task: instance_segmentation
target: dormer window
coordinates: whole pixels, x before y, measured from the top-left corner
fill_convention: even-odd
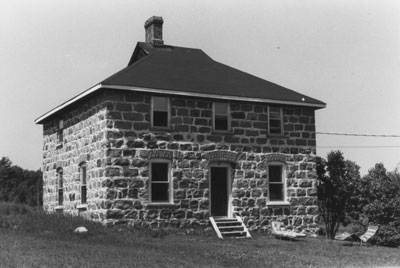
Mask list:
[[[214,130],[217,131],[229,131],[230,129],[229,110],[229,103],[214,103],[213,109],[214,113]]]
[[[152,97],[152,103],[151,107],[152,107],[151,111],[152,115],[152,127],[156,127],[167,128],[169,127],[169,98],[167,97]]]
[[[268,109],[268,134],[273,135],[282,135],[283,133],[282,129],[283,131],[282,122],[283,122],[282,117],[282,109],[279,107],[273,107],[269,106]]]

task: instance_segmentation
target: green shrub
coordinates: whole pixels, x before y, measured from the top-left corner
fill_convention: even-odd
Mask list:
[[[347,211],[354,225],[360,226],[359,230],[366,230],[368,225],[378,225],[380,227],[376,235],[371,239],[371,243],[379,245],[395,247],[400,246],[400,174],[396,173],[387,172],[382,164],[376,164],[374,168],[370,169],[367,175],[362,178],[355,179],[352,183],[353,189]]]
[[[383,246],[394,247],[399,247],[400,245],[400,221],[397,222],[388,224],[380,227],[376,235],[371,238],[371,243],[374,244]]]

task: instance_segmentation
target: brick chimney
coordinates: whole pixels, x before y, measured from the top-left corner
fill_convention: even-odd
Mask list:
[[[159,16],[153,16],[147,20],[144,25],[145,29],[146,39],[146,43],[150,43],[154,46],[163,46],[162,33],[163,18]]]

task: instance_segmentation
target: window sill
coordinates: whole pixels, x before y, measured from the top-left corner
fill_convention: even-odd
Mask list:
[[[279,135],[267,134],[267,136],[265,137],[269,138],[274,139],[272,138],[279,139],[287,139],[291,138],[289,136]]]
[[[147,206],[149,208],[159,208],[157,207],[166,208],[175,208],[179,206],[177,204],[169,203],[148,203]]]
[[[57,149],[59,149],[63,147],[63,144],[61,143],[57,143],[56,148]]]
[[[154,127],[150,127],[150,131],[153,131],[158,132],[156,131],[163,132],[167,132],[165,131],[170,132],[174,130],[170,127],[156,127],[152,126]]]
[[[56,212],[62,212],[64,210],[64,206],[62,205],[57,205],[59,206],[55,206],[54,209]]]
[[[269,206],[290,206],[291,204],[290,202],[286,201],[273,201],[275,202],[270,201],[269,203],[268,201],[266,205]]]
[[[219,131],[213,130],[212,133],[214,135],[227,135],[231,136],[234,135],[234,132],[231,130],[224,131],[218,130]]]
[[[79,204],[81,205],[77,205],[77,209],[80,211],[86,211],[88,207],[88,205],[86,204]]]

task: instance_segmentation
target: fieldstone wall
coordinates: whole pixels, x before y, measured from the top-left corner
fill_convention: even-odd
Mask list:
[[[96,220],[104,220],[106,212],[103,207],[106,196],[106,191],[102,183],[104,176],[105,159],[106,149],[106,130],[107,102],[104,102],[104,93],[101,96],[93,97],[90,101],[82,102],[74,109],[56,117],[51,121],[44,123],[43,128],[44,137],[43,150],[43,206],[45,211],[52,212],[56,211],[68,213],[76,215],[80,214],[88,218]],[[87,205],[81,205],[79,166],[84,161],[87,165]],[[58,206],[57,168],[63,168],[64,201],[62,206]],[[64,121],[63,142],[59,144],[57,136],[58,128],[58,123],[61,118]]]
[[[242,217],[250,228],[266,228],[270,220],[278,218],[284,220],[287,224],[310,229],[314,228],[317,211],[316,203],[315,146],[315,122],[313,109],[287,106],[283,107],[284,132],[282,136],[267,136],[268,105],[233,101],[230,103],[232,132],[220,133],[212,131],[212,100],[187,97],[170,96],[171,110],[170,125],[168,129],[150,128],[150,112],[151,94],[108,90],[90,97],[90,100],[79,103],[71,110],[44,124],[43,164],[44,178],[44,208],[47,212],[59,209],[67,213],[78,214],[83,212],[86,217],[109,224],[122,223],[133,225],[157,227],[186,227],[196,225],[209,225],[209,165],[215,162],[230,163],[232,175],[232,211]],[[149,203],[149,163],[154,159],[165,159],[171,163],[171,176],[173,203],[158,205]],[[285,163],[287,182],[287,194],[290,205],[268,205],[268,181],[266,167],[269,161],[279,161]],[[87,206],[80,206],[80,182],[78,169],[81,162],[87,162]],[[64,204],[62,208],[57,207],[57,180],[56,171],[61,166],[64,172]],[[57,127],[59,118],[64,120],[64,140],[61,146],[57,146]]]
[[[313,108],[283,107],[284,134],[278,137],[267,135],[268,117],[267,113],[268,105],[236,102],[231,102],[232,129],[231,133],[219,133],[212,130],[212,100],[170,96],[171,104],[171,123],[169,129],[156,129],[150,127],[150,95],[139,93],[109,91],[115,99],[107,105],[107,139],[106,164],[103,185],[106,189],[107,223],[125,222],[134,225],[158,227],[183,227],[200,224],[204,225],[208,224],[209,210],[209,164],[216,160],[231,163],[233,177],[232,188],[232,203],[234,211],[239,215],[243,216],[246,223],[254,228],[261,228],[267,225],[269,220],[279,218],[290,224],[313,228],[317,211],[316,202],[316,185],[314,157],[315,151],[315,121]],[[154,205],[149,203],[149,162],[154,158],[169,159],[172,164],[173,204],[163,205]],[[287,185],[288,198],[291,205],[273,206],[267,203],[268,197],[266,163],[278,160],[286,163]]]

